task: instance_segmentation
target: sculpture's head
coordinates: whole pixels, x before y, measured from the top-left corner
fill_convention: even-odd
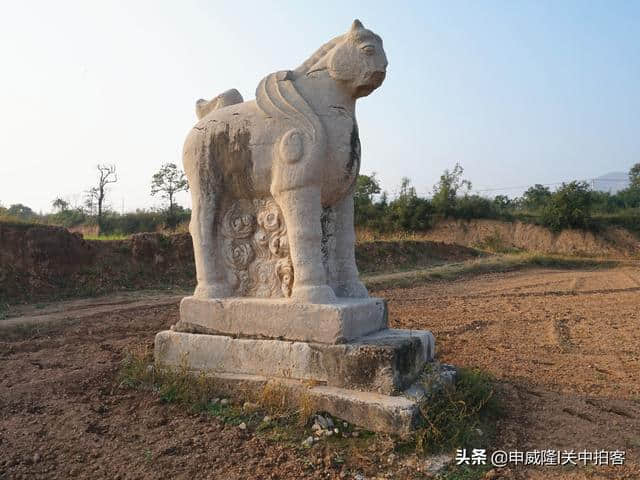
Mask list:
[[[371,31],[365,28],[359,20],[355,20],[347,33],[330,41],[300,67],[307,75],[316,71],[327,70],[330,76],[344,88],[348,90],[353,98],[365,97],[381,85],[385,78],[388,63],[381,38]]]

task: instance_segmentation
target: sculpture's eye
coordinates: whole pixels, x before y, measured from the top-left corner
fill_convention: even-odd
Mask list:
[[[362,49],[366,55],[371,55],[375,54],[376,48],[375,50],[375,46],[371,45],[366,45],[362,47]]]

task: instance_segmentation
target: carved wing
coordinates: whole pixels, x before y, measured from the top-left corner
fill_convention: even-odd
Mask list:
[[[284,71],[268,75],[259,84],[256,93],[256,101],[259,108],[265,115],[290,126],[282,131],[278,144],[277,156],[279,161],[274,162],[273,172],[272,192],[288,190],[301,187],[310,184],[318,175],[327,147],[327,142],[325,130],[321,120],[308,103],[297,90],[290,71]]]
[[[321,120],[297,90],[292,80],[290,71],[283,71],[270,74],[263,79],[258,86],[256,93],[256,101],[259,108],[268,116],[278,119],[288,119],[305,137],[303,143],[312,150],[317,148],[324,149],[326,145],[326,135]],[[303,150],[310,151],[308,147]]]

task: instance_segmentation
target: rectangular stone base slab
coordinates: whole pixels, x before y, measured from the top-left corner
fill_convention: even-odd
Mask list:
[[[268,383],[271,391],[275,390],[282,394],[290,407],[297,408],[302,398],[314,412],[327,412],[336,417],[368,430],[399,435],[406,435],[413,431],[419,418],[418,402],[403,396],[390,396],[368,392],[363,392],[328,386],[312,386],[308,383],[292,380],[278,379],[276,380],[257,375],[210,373],[207,377],[212,378],[220,392],[241,399],[252,398],[258,400]]]
[[[236,338],[227,336],[165,331],[156,334],[154,353],[157,363],[176,368],[185,363],[190,370],[207,372],[258,375],[270,378],[294,379],[322,383],[332,386],[389,395],[398,395],[411,385],[422,372],[426,363],[433,360],[435,348],[433,335],[427,331],[385,329],[346,344],[334,345],[279,340]]]
[[[294,303],[287,299],[269,299],[238,297],[215,299],[199,299],[192,297],[185,297],[180,304],[180,320],[171,330],[194,333],[218,334],[252,338],[266,338],[330,344],[345,343],[387,327],[387,310],[384,300],[376,298],[353,299],[341,298],[334,304],[316,304]]]

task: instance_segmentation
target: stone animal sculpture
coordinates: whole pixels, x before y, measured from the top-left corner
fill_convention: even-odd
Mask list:
[[[353,192],[360,165],[360,144],[355,113],[355,100],[371,93],[383,83],[388,63],[381,38],[355,20],[348,32],[326,43],[297,69],[272,73],[259,82],[255,100],[244,102],[237,90],[230,90],[209,101],[199,100],[196,107],[199,119],[186,138],[183,159],[192,197],[191,233],[193,240],[197,277],[196,298],[219,298],[233,296],[289,297],[295,302],[334,303],[337,297],[368,297],[367,290],[360,281],[354,255]]]

